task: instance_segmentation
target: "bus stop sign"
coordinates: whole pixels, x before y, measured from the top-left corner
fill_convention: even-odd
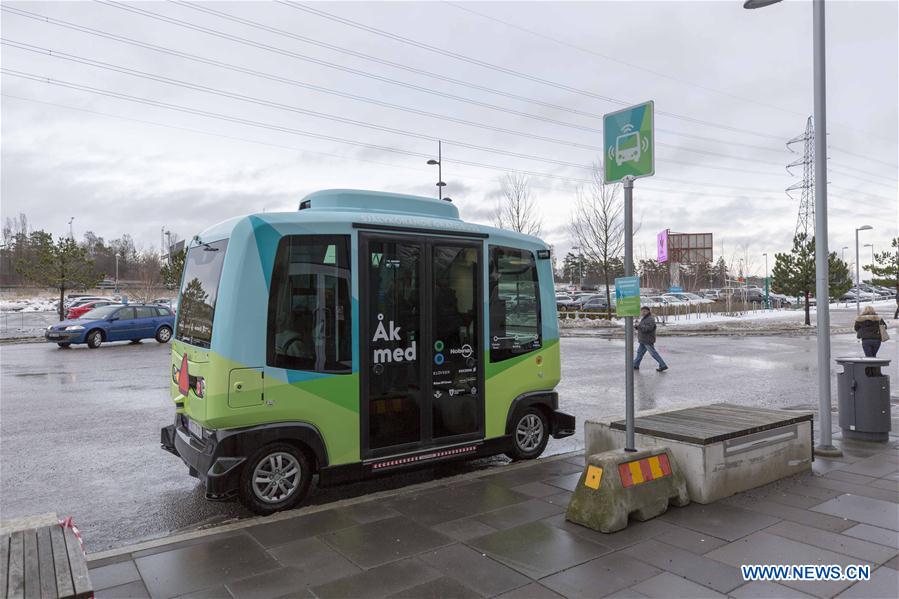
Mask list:
[[[654,104],[652,100],[641,104],[604,115],[603,120],[604,152],[604,182],[609,183],[618,182],[628,176],[635,178],[647,177],[654,175]]]

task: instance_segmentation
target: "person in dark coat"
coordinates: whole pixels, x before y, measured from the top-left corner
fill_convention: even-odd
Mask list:
[[[884,321],[876,312],[873,306],[866,306],[861,315],[858,316],[854,324],[854,328],[857,334],[857,337],[861,340],[864,353],[866,357],[876,357],[880,347],[882,339],[881,334],[881,325],[886,326]]]
[[[648,307],[641,307],[641,315],[635,324],[639,344],[633,366],[635,370],[639,370],[640,364],[647,350],[658,364],[657,372],[661,372],[668,369],[667,365],[654,347],[656,340],[656,322]]]

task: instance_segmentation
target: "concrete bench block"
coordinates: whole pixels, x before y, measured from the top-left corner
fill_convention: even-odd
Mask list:
[[[638,415],[635,439],[636,447],[651,449],[666,448],[677,462],[686,480],[690,498],[697,503],[706,504],[810,469],[812,456],[812,418],[800,412],[749,408],[739,408],[738,414],[745,419],[732,423],[727,420],[729,413],[735,413],[736,407],[720,405],[665,412],[659,411]],[[589,421],[585,423],[586,450],[588,455],[625,446],[625,432],[615,418],[602,421]],[[716,414],[720,415],[714,430],[705,437],[684,432],[685,420],[695,429],[701,417],[711,418]],[[763,426],[752,420],[763,420]]]
[[[566,514],[566,520],[606,533],[614,532],[626,528],[629,517],[644,521],[662,514],[667,510],[670,503],[682,507],[690,502],[685,480],[670,452],[664,446],[630,453],[620,449],[588,455],[586,465],[573,495]]]

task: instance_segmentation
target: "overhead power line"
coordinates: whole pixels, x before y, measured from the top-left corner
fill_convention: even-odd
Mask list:
[[[281,110],[302,114],[326,120],[427,141],[437,141],[437,136],[372,123],[284,104],[264,99],[210,87],[104,63],[97,61],[67,59],[103,69],[143,78],[178,87],[197,91]],[[441,137],[444,144],[538,162],[592,171],[592,165],[573,162],[507,150]],[[670,163],[709,169],[747,173],[758,175],[776,176],[775,174],[723,166],[685,163],[677,161],[665,160]],[[102,90],[72,82],[29,74],[55,84],[85,89],[97,93],[126,96],[112,90]],[[2,40],[3,45],[13,45],[9,40]],[[21,74],[23,72],[6,69],[11,73]]]
[[[897,164],[888,162],[852,152],[839,147],[829,146],[829,149],[835,151],[867,161],[874,162],[890,167],[895,171],[899,168]]]
[[[130,6],[114,5],[116,7],[171,24],[298,60],[439,97],[509,114],[601,135],[602,129],[563,121],[542,115],[525,112],[454,94],[449,93],[329,62],[302,54],[163,15]],[[486,88],[426,71],[370,57],[288,32],[273,30],[280,34],[302,41],[369,59],[428,76],[443,79],[456,84],[477,89],[485,89],[508,97],[598,120],[599,115],[497,90]],[[155,51],[186,57],[191,55],[186,53],[96,29],[3,4],[0,10],[19,16]],[[737,146],[759,151],[782,154],[782,150],[740,142],[713,138],[656,127],[655,131],[689,139],[732,146]],[[221,13],[224,18],[265,30],[272,30],[267,26]],[[207,12],[213,9],[190,7]]]
[[[470,88],[584,116],[590,118],[599,118],[598,114],[579,110],[512,93],[507,91],[476,84],[469,81],[452,78],[447,76],[387,60],[317,40],[291,32],[210,8],[206,5],[171,0],[181,6],[269,32],[359,58]],[[181,20],[127,4],[117,3],[106,0],[95,0],[102,4],[171,23],[184,24]],[[676,117],[693,122],[715,126],[756,136],[779,140],[780,137],[723,125],[718,125],[678,115]],[[187,27],[199,30],[208,29],[188,22]],[[657,110],[657,114],[672,116],[672,113]],[[607,99],[603,96],[593,94],[602,99]],[[619,99],[618,103],[625,102]]]
[[[300,148],[196,129],[97,111],[54,102],[50,102],[3,93],[2,96],[44,105],[57,107],[98,116],[209,136],[300,152],[305,152],[313,154],[422,172],[432,172],[429,170],[357,157]],[[738,195],[698,192],[686,189],[675,191],[668,189],[646,188],[654,193],[707,196],[737,199],[764,199],[768,202],[768,198],[760,198],[757,192],[773,194],[771,190],[757,190],[749,188],[739,188],[672,179],[659,175],[656,180],[662,183],[669,182],[677,182],[706,187],[726,187],[743,193]],[[575,185],[588,184],[592,180],[561,176],[550,173],[528,171],[523,173],[539,179],[545,178]],[[502,172],[522,172],[517,169],[468,161],[462,161],[446,158],[449,163]],[[414,152],[396,148],[379,147],[378,149],[403,155],[423,158],[430,157],[429,153]],[[282,127],[250,121],[241,124],[268,129],[276,129],[286,133],[303,134],[298,132],[284,131]],[[370,148],[372,145],[343,139],[342,143]],[[493,180],[461,174],[460,178],[484,181]],[[211,113],[203,116],[227,121],[233,120],[225,115],[213,117]],[[543,185],[538,182],[531,184],[546,189],[555,189]],[[879,209],[881,204],[862,203]]]
[[[526,33],[587,54],[662,78],[726,97],[791,114],[802,116],[801,112],[790,110],[776,105],[745,97],[673,76],[667,73],[629,62],[613,56],[593,50],[553,36],[474,10],[470,6],[450,1],[444,0],[444,3],[462,11],[470,13],[482,18]]]
[[[254,76],[311,90],[347,98],[435,119],[463,124],[469,126],[597,152],[601,155],[604,151],[601,146],[580,143],[492,125],[426,111],[412,107],[398,105],[363,96],[338,91],[259,71],[176,51],[169,51],[159,48],[163,52],[187,59]],[[75,62],[98,68],[107,69],[134,76],[148,78],[170,84],[198,88],[211,93],[218,93],[217,90],[114,64],[5,38],[2,44],[62,60]],[[776,163],[689,148],[657,141],[656,145],[719,158],[726,158],[774,166],[780,166]]]
[[[305,5],[287,0],[276,0],[281,4],[336,22],[421,49],[512,76],[581,95],[624,106],[630,105],[635,102],[607,96],[498,65],[465,55],[440,48],[339,16]],[[673,112],[657,110],[656,114],[717,128],[770,139],[782,139],[778,136],[709,121]],[[174,1],[180,5],[196,6],[179,0]]]
[[[730,98],[783,112],[789,114],[804,116],[803,112],[791,110],[780,106],[745,97],[673,76],[667,73],[629,62],[573,43],[484,13],[475,10],[470,7],[472,3],[465,5],[447,0],[443,0],[445,4],[480,17],[552,42],[567,47],[613,62],[663,78],[694,87],[701,90],[725,96]],[[878,160],[859,155],[855,155],[862,158],[882,162]],[[838,124],[842,128],[851,129],[848,125]],[[888,140],[895,145],[895,140]],[[894,164],[884,163],[894,167]]]

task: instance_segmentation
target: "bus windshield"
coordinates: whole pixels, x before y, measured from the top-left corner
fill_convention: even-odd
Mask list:
[[[212,243],[199,245],[189,250],[185,259],[184,271],[180,293],[176,331],[176,339],[201,348],[210,348],[212,334],[214,313],[219,283],[227,244],[227,239]]]

